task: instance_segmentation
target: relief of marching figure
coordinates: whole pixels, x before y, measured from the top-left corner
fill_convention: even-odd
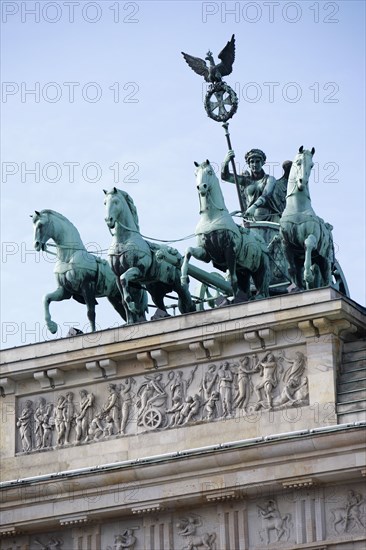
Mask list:
[[[250,358],[247,356],[240,359],[239,364],[237,370],[237,393],[234,400],[234,408],[240,408],[246,411],[248,406],[251,393],[253,386],[251,379],[251,375],[256,372],[253,368]],[[254,354],[253,359],[256,357]]]
[[[94,397],[93,393],[89,392],[84,389],[79,391],[80,397],[80,410],[75,418],[76,424],[76,442],[87,441],[88,433],[88,429],[90,424],[92,420],[93,412]]]
[[[235,360],[203,366],[201,375],[197,377],[198,365],[188,370],[174,370],[150,373],[134,378],[128,377],[102,387],[96,395],[88,389],[80,389],[78,403],[72,391],[56,396],[54,404],[42,396],[34,403],[28,400],[22,405],[16,423],[23,453],[55,446],[77,445],[145,430],[177,428],[195,422],[207,422],[232,418],[238,414],[250,414],[259,410],[276,410],[308,404],[308,380],[306,375],[306,356],[298,350],[288,358],[281,350],[275,353],[269,351],[258,358],[255,354],[244,356]]]
[[[362,494],[358,493],[353,490],[349,490],[343,507],[331,509],[333,526],[334,531],[337,535],[346,533],[353,530],[358,531],[365,532],[366,522],[365,500]]]
[[[52,442],[52,435],[51,431],[53,426],[51,424],[52,421],[51,418],[53,408],[53,404],[49,403],[47,404],[45,398],[41,397],[39,400],[38,405],[35,411],[34,416],[34,426],[35,442],[35,446],[37,450],[51,446]]]
[[[20,416],[17,421],[17,426],[19,430],[23,452],[27,452],[31,451],[32,447],[32,427],[33,413],[32,404],[33,404],[31,400],[27,400],[23,409]]]
[[[258,516],[262,521],[262,528],[259,532],[259,536],[262,542],[268,545],[273,542],[280,542],[280,540],[288,541],[290,537],[291,527],[292,527],[291,516],[289,513],[282,516],[281,512],[279,510],[276,500],[268,500],[264,507],[257,505],[258,511]]]
[[[203,525],[201,517],[193,513],[180,519],[176,525],[178,530],[178,534],[185,538],[186,545],[181,550],[199,550],[200,548],[204,548],[208,550],[216,550],[216,532],[210,533],[196,534],[197,529]]]

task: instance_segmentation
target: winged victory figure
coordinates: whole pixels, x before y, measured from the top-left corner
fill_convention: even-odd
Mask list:
[[[229,75],[232,71],[232,67],[235,57],[235,36],[232,34],[232,38],[218,55],[218,57],[222,62],[215,64],[212,52],[208,51],[204,60],[200,58],[192,56],[183,52],[181,52],[188,65],[198,74],[204,77],[205,81],[214,84],[222,81],[222,77]],[[208,60],[209,65],[205,64]]]

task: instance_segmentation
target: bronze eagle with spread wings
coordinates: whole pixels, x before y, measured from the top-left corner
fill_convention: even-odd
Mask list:
[[[232,72],[232,67],[235,57],[235,36],[232,34],[232,38],[218,55],[221,62],[217,64],[214,63],[213,55],[211,51],[208,51],[204,60],[200,58],[192,56],[183,52],[181,52],[188,65],[198,74],[204,77],[205,81],[214,84],[222,81],[222,77],[228,75]],[[210,61],[207,67],[206,61]]]

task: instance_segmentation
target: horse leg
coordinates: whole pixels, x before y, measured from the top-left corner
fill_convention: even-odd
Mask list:
[[[283,524],[284,520],[282,519],[281,521],[279,518],[278,523],[276,528],[277,536],[277,541],[279,541],[281,537],[285,534],[285,529],[283,528]]]
[[[71,293],[64,288],[65,287],[59,286],[54,292],[44,295],[43,302],[45,314],[45,320],[48,328],[51,333],[54,334],[57,332],[57,324],[51,319],[50,310],[49,306],[51,302],[56,301],[62,301],[71,298]]]
[[[169,316],[165,306],[164,301],[165,294],[169,291],[167,285],[161,282],[155,282],[147,285],[147,289],[151,296],[154,303],[159,310],[166,313],[166,316]]]
[[[286,241],[287,240],[282,240],[283,252],[288,264],[288,271],[291,282],[299,289],[303,289],[304,287],[302,279],[302,270],[299,265],[297,265],[291,244]]]
[[[311,268],[312,266],[312,253],[315,248],[316,250],[317,242],[316,237],[312,234],[307,236],[304,242],[305,248],[304,276],[304,279],[306,284],[306,288],[308,289],[312,288],[314,280],[314,275]]]
[[[252,277],[257,291],[255,299],[259,299],[264,298],[269,296],[270,271],[269,258],[265,253],[262,253],[262,257],[261,260],[260,265],[256,272],[252,273]]]
[[[192,298],[187,285],[182,285],[181,280],[179,276],[179,271],[177,268],[175,271],[175,278],[173,286],[174,290],[178,293],[178,308],[181,313],[187,313],[195,311],[195,307],[192,301]]]
[[[91,326],[91,332],[95,332],[96,328],[95,319],[96,318],[95,309],[96,302],[95,297],[95,285],[91,283],[86,283],[82,290],[82,294],[87,308],[87,316]]]
[[[188,273],[189,261],[192,256],[197,259],[203,261],[207,263],[210,261],[210,258],[206,251],[203,247],[189,247],[185,253],[184,259],[181,270],[181,283],[184,287],[188,285]]]
[[[125,322],[126,320],[126,316],[125,309],[122,302],[121,301],[121,297],[119,296],[107,296],[108,300],[111,304],[113,307],[123,319]]]
[[[145,313],[140,311],[136,303],[133,299],[129,291],[129,287],[130,283],[138,280],[142,277],[142,273],[138,267],[131,267],[124,272],[120,277],[120,282],[122,287],[123,293],[123,297],[127,307],[127,322],[131,323],[135,322]]]
[[[228,246],[225,252],[225,257],[227,268],[227,272],[232,289],[234,299],[238,293],[239,289],[238,284],[238,280],[236,272],[236,253],[233,246]]]
[[[119,291],[121,300],[121,304],[124,311],[124,313],[122,316],[125,321],[128,322],[129,311],[127,305],[125,301],[123,289],[119,275],[116,272],[116,281],[117,287]]]

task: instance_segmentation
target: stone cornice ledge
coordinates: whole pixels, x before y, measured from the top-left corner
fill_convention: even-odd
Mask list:
[[[14,348],[2,351],[0,365],[2,376],[21,375],[39,369],[61,367],[65,370],[84,365],[87,357],[96,360],[136,357],[136,353],[143,353],[160,348],[187,348],[190,343],[212,338],[213,333],[218,338],[222,334],[224,338],[242,331],[258,330],[263,327],[280,330],[311,318],[325,318],[329,321],[343,319],[366,330],[366,321],[363,308],[340,294],[332,288],[323,288],[315,290],[291,294],[200,312],[148,322],[137,325],[137,329],[131,334],[131,327],[123,326],[95,333],[82,335]],[[207,326],[209,330],[203,330]]]
[[[88,478],[93,486],[96,477],[112,471],[114,478],[118,471],[132,469],[134,475],[130,476],[130,480],[145,480],[150,477],[148,469],[152,469],[152,477],[172,475],[170,469],[170,464],[177,461],[181,462],[179,469],[180,475],[186,472],[202,470],[208,471],[217,468],[236,466],[239,463],[243,469],[248,461],[243,454],[254,450],[258,455],[261,463],[265,464],[267,460],[282,462],[284,458],[288,464],[293,460],[298,460],[300,455],[304,460],[307,454],[338,453],[339,448],[359,447],[364,451],[364,442],[359,433],[365,433],[366,427],[366,422],[356,422],[352,424],[343,424],[306,430],[301,430],[242,440],[166,453],[162,455],[145,456],[135,459],[57,472],[25,478],[0,482],[0,490],[10,491],[17,488],[42,483],[62,481],[76,478],[80,487],[88,485]],[[287,454],[290,440],[292,446],[299,445],[296,453],[294,448],[291,455]],[[363,463],[353,467],[361,477]],[[194,470],[188,461],[195,460]],[[338,434],[337,443],[335,446],[335,434]],[[139,467],[144,467],[140,476]],[[250,463],[253,463],[253,455],[251,454]],[[186,467],[182,464],[182,460],[186,463]],[[206,460],[201,461],[204,455]]]

